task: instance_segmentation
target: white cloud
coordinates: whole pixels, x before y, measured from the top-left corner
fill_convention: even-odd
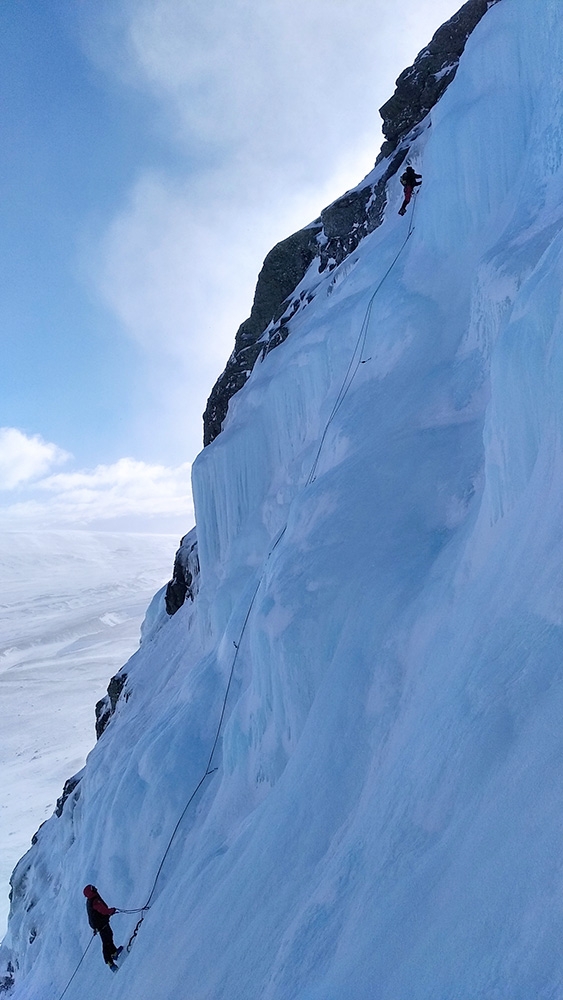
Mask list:
[[[108,228],[101,251],[100,286],[105,298],[131,335],[150,353],[166,352],[184,358],[188,364],[200,363],[204,355],[216,348],[215,361],[224,360],[223,352],[214,343],[213,332],[227,321],[232,327],[233,317],[221,314],[227,303],[237,299],[238,270],[244,267],[244,240],[240,239],[237,246],[231,215],[228,211],[220,212],[200,186],[200,198],[194,198],[194,190],[152,172],[143,176],[131,192],[129,203]],[[237,265],[228,265],[224,251],[225,246],[238,248]],[[240,309],[248,306],[241,298]]]
[[[379,123],[378,107],[391,95],[395,79],[428,41],[435,29],[461,5],[459,0],[398,0],[393,6],[386,0],[263,0],[255,4],[240,0],[110,0],[104,21],[96,7],[97,45],[89,32],[91,54],[105,62],[108,73],[120,72],[125,79],[161,103],[162,127],[193,156],[196,151],[206,171],[213,163],[236,168],[237,161],[261,174],[262,168],[308,178],[311,166],[315,168],[314,183],[321,183],[332,173],[347,146],[363,147],[371,161],[377,150]],[[114,58],[119,44],[120,58]]]
[[[190,494],[190,465],[186,463],[175,468],[138,461],[131,458],[123,458],[111,465],[99,465],[92,470],[53,474],[37,483],[39,489],[55,496],[59,504],[68,508],[76,514],[88,517],[124,513],[168,513],[177,510],[178,501],[187,502]]]
[[[142,177],[137,183],[126,206],[109,227],[99,253],[98,286],[110,308],[119,319],[126,333],[141,346],[149,370],[150,394],[145,392],[144,409],[150,408],[150,418],[164,427],[168,446],[172,438],[179,453],[194,456],[202,446],[202,413],[211,388],[231,353],[237,327],[249,315],[259,266],[274,241],[270,229],[273,221],[246,196],[246,209],[241,208],[242,198],[223,202],[213,195],[216,177],[207,175],[188,185],[153,172]],[[302,201],[287,194],[287,233],[297,228],[304,216]],[[146,418],[142,411],[137,420],[140,426]]]
[[[231,350],[237,327],[249,313],[258,271],[263,258],[272,246],[272,220],[262,205],[258,207],[248,191],[231,200],[223,200],[212,193],[222,178],[212,173],[181,184],[162,174],[151,172],[139,179],[131,193],[128,203],[108,228],[99,255],[98,287],[131,336],[148,352],[154,354],[168,353],[184,361],[187,373],[204,363],[223,364]],[[296,195],[286,191],[285,228],[279,233],[280,239],[309,218],[304,214],[305,202],[302,192]]]
[[[378,108],[391,94],[395,78],[429,40],[434,30],[461,5],[455,0],[398,0],[393,6],[386,0],[266,0],[254,5],[245,0],[185,0],[122,0],[123,45],[129,79],[164,103],[169,111],[168,126],[180,142],[205,148],[207,155],[235,158],[291,173],[315,165],[317,183],[332,173],[344,148],[341,141],[357,146],[370,142],[370,160],[376,152],[379,128]]]
[[[6,530],[37,527],[90,527],[103,528],[126,527],[130,530],[186,531],[193,522],[193,508],[190,484],[190,467],[187,462],[174,468],[137,461],[131,458],[123,458],[110,465],[100,465],[93,469],[51,475],[37,481],[19,502],[0,507],[0,526]]]
[[[174,149],[174,157],[163,156],[159,169],[139,167],[139,174],[97,249],[94,279],[97,289],[148,360],[146,378],[168,440],[175,434],[178,446],[195,455],[201,443],[201,416],[209,391],[231,352],[237,327],[249,315],[256,278],[264,256],[273,245],[318,215],[319,210],[370,171],[381,141],[378,108],[392,93],[395,78],[427,42],[435,29],[460,6],[451,0],[327,0],[205,0],[108,0],[85,18],[84,39],[90,55],[116,84],[131,86],[147,98],[147,118]]]
[[[43,475],[52,467],[66,462],[71,456],[54,444],[44,441],[40,435],[28,436],[17,428],[4,427],[0,429],[0,490],[13,490],[22,484],[36,479]]]

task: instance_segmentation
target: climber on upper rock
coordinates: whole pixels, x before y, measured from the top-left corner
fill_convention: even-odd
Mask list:
[[[404,188],[404,200],[399,212],[400,215],[404,215],[407,207],[411,199],[414,189],[422,183],[422,175],[416,173],[412,166],[408,165],[406,169],[399,179]]]

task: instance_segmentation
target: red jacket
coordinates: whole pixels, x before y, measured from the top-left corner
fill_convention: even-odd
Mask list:
[[[109,917],[115,914],[117,908],[109,908],[100,896],[92,900],[92,906],[95,911],[102,915]]]
[[[99,930],[109,923],[109,918],[116,913],[116,908],[112,908],[108,907],[94,886],[86,886],[84,890],[84,894],[86,898],[87,913],[90,926],[93,930]]]

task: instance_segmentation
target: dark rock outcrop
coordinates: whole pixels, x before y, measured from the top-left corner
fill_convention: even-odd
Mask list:
[[[387,201],[386,190],[388,181],[397,173],[409,152],[406,144],[391,158],[377,181],[349,192],[321,212],[321,219],[326,240],[320,251],[319,272],[337,266],[354,250],[363,238],[381,225]]]
[[[278,243],[267,255],[259,275],[250,317],[240,326],[236,336],[234,349],[224,371],[211,392],[204,415],[204,445],[209,444],[220,432],[227,410],[229,399],[244,385],[262,349],[259,339],[269,323],[280,318],[288,305],[287,298],[299,283],[319,251],[317,237],[322,228],[319,221]]]
[[[123,670],[111,678],[107,690],[107,695],[98,702],[95,707],[96,721],[96,735],[99,740],[115,711],[116,705],[125,685],[128,675]]]
[[[194,528],[181,539],[180,546],[176,554],[172,580],[168,583],[165,594],[165,604],[167,613],[171,616],[177,612],[187,598],[193,601],[199,588],[199,562],[198,558],[196,529]],[[107,689],[107,693],[96,705],[96,733],[98,740],[105,730],[116,709],[117,703],[123,692],[129,675],[123,669],[111,678]],[[64,785],[63,796],[57,801],[57,813],[60,805],[61,812],[65,802],[75,786],[71,786],[71,779]],[[125,694],[126,701],[129,696],[129,690]]]
[[[283,342],[289,333],[288,322],[306,300],[306,292],[300,296],[293,294],[314,260],[318,259],[319,271],[334,268],[355,250],[360,241],[382,223],[387,200],[387,183],[398,171],[408,154],[411,143],[426,126],[425,120],[454,77],[468,37],[490,7],[501,0],[468,0],[455,15],[436,32],[428,46],[418,55],[414,63],[398,77],[395,94],[380,110],[385,141],[375,164],[382,169],[322,211],[319,219],[275,246],[267,256],[259,275],[251,315],[238,329],[234,349],[224,371],[212,389],[204,415],[204,447],[220,433],[230,398],[243,387],[258,358]]]
[[[392,153],[407,134],[422,121],[436,104],[454,78],[458,64],[468,38],[488,9],[500,0],[468,0],[452,18],[438,29],[428,46],[419,53],[413,65],[404,71],[397,80],[395,94],[379,109],[383,120],[382,130],[386,140],[378,157],[378,161]]]
[[[0,977],[0,993],[6,993],[10,992],[15,984],[15,980],[14,976],[15,970],[11,961],[7,963],[6,973]]]
[[[193,602],[199,588],[199,565],[196,530],[195,527],[181,539],[180,547],[176,554],[172,580],[168,583],[165,595],[166,612],[170,616],[174,615],[184,603],[187,597]]]
[[[55,816],[60,817],[62,814],[64,806],[67,800],[72,794],[80,783],[81,777],[80,775],[74,775],[64,783],[62,795],[57,800],[55,811]]]

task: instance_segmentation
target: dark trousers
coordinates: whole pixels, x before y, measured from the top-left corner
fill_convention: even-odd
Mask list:
[[[404,188],[404,200],[402,205],[399,211],[399,214],[404,215],[407,207],[410,202],[413,193],[414,187],[407,184]]]
[[[111,963],[116,950],[112,932],[109,922],[98,929],[102,944],[103,957],[106,963]]]

